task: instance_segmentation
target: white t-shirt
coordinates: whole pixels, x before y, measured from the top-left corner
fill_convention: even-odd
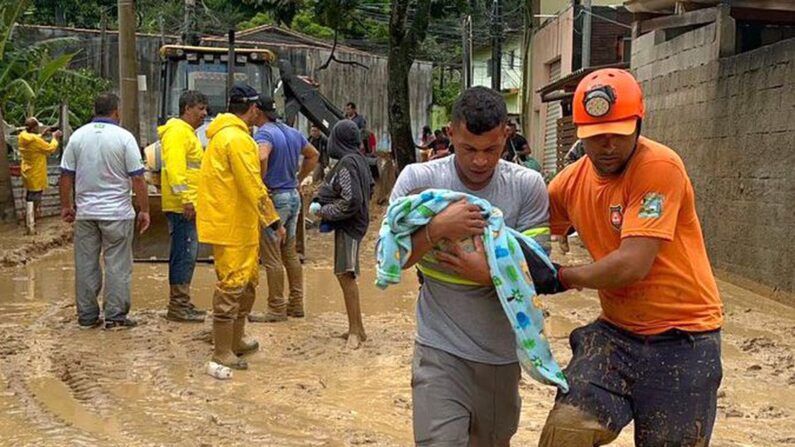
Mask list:
[[[134,137],[130,132],[107,119],[96,119],[77,130],[71,137],[63,155],[61,165],[62,173],[75,175],[76,205],[76,220],[127,220],[136,218],[131,199],[131,177],[144,174],[140,149]]]

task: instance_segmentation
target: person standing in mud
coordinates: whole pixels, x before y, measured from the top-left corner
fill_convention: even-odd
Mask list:
[[[161,143],[163,166],[161,174],[162,196],[162,209],[168,221],[171,242],[169,260],[169,301],[166,316],[168,320],[179,322],[204,322],[206,312],[197,310],[191,301],[190,288],[198,253],[198,241],[195,218],[196,214],[195,207],[201,161],[204,151],[195,130],[202,125],[207,114],[208,100],[204,93],[190,90],[182,93],[179,99],[180,117],[171,119],[158,129]]]
[[[260,226],[272,228],[282,240],[284,231],[261,177],[258,148],[250,133],[250,126],[262,126],[266,120],[257,106],[260,99],[256,90],[245,84],[236,84],[229,92],[228,113],[219,114],[208,127],[207,135],[210,140],[201,165],[196,208],[197,229],[200,242],[212,245],[217,282],[213,298],[213,333],[214,349],[212,361],[234,369],[248,369],[247,361],[239,356],[257,351],[260,344],[245,337],[245,322],[254,304],[259,277],[259,248]]]
[[[482,244],[474,243],[475,251],[462,250],[455,244],[449,244],[449,251],[432,256],[430,250],[440,251],[443,240],[456,242],[466,238],[481,238],[486,224],[478,206],[462,201],[450,205],[411,236],[412,250],[404,268],[417,265],[422,281],[417,307],[417,330],[412,372],[413,424],[416,445],[457,445],[508,446],[518,427],[521,405],[519,393],[520,368],[515,349],[515,335],[497,296]],[[544,181],[539,173],[500,159],[508,136],[506,103],[498,92],[484,87],[474,87],[464,91],[454,103],[449,134],[456,150],[454,155],[424,163],[408,165],[401,173],[392,192],[392,202],[422,188],[437,188],[466,193],[485,199],[502,210],[506,225],[538,240],[545,248],[549,248],[548,198]]]
[[[329,155],[338,161],[329,173],[309,208],[310,213],[321,218],[321,232],[326,228],[333,229],[335,234],[334,257],[334,271],[343,292],[350,330],[343,336],[347,339],[346,348],[357,349],[367,339],[362,320],[357,279],[359,272],[359,250],[361,241],[365,235],[369,225],[369,204],[373,188],[373,182],[366,159],[359,150],[361,142],[361,133],[353,120],[340,120],[332,129],[328,144]]]
[[[63,133],[59,130],[52,132],[51,128],[42,129],[38,120],[34,116],[25,120],[25,129],[18,136],[22,180],[26,191],[26,213],[27,229],[29,234],[35,234],[35,220],[41,217],[41,204],[44,191],[48,185],[47,160],[48,156],[55,152],[59,146]],[[48,143],[43,138],[52,133],[52,140]]]
[[[268,285],[268,297],[267,312],[263,314],[248,314],[249,322],[263,322],[270,323],[286,321],[288,316],[295,318],[304,318],[303,293],[303,270],[297,250],[296,239],[302,202],[299,185],[314,170],[319,158],[318,152],[298,130],[277,121],[275,102],[269,98],[263,98],[257,103],[265,119],[265,124],[258,128],[254,138],[259,146],[259,155],[263,180],[282,223],[286,230],[286,241],[279,243],[272,230],[267,228],[263,229],[264,235],[260,239],[260,249],[262,256],[262,263],[265,267]],[[284,286],[285,269],[289,283],[289,300],[285,299]],[[299,172],[299,161],[303,157]]]
[[[569,339],[574,355],[565,372],[571,388],[567,395],[559,392],[539,440],[542,447],[588,447],[610,443],[629,422],[634,420],[636,446],[707,446],[715,423],[717,391],[722,379],[721,346],[722,305],[707,255],[696,208],[693,188],[680,157],[672,150],[639,134],[645,110],[641,88],[629,71],[604,68],[586,76],[575,90],[573,118],[586,155],[559,173],[549,186],[552,233],[562,236],[573,225],[595,262],[582,266],[558,268],[559,290],[589,288],[598,290],[603,312],[597,321],[573,331]]]
[[[74,223],[75,272],[76,301],[79,327],[86,330],[101,324],[97,300],[100,290],[104,291],[103,305],[105,329],[111,330],[132,328],[138,324],[128,317],[131,304],[131,283],[133,267],[132,245],[136,216],[131,199],[131,187],[135,194],[138,207],[137,221],[140,233],[146,232],[150,223],[148,195],[140,149],[133,135],[120,126],[119,98],[110,92],[97,96],[94,105],[95,118],[74,132],[65,150],[61,163],[60,193],[62,219],[68,223]],[[76,211],[72,197],[73,187],[76,195]]]

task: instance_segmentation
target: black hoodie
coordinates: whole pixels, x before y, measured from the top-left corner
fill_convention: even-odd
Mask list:
[[[366,233],[369,223],[369,202],[372,192],[373,182],[368,163],[359,150],[361,142],[361,133],[355,123],[350,120],[340,120],[332,129],[328,143],[328,149],[330,157],[340,159],[327,176],[325,181],[321,186],[314,200],[322,205],[319,214],[323,221],[330,223],[335,230],[341,230],[356,240],[361,240]]]

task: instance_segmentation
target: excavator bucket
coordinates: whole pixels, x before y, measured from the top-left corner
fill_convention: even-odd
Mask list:
[[[149,229],[142,235],[136,231],[133,242],[133,257],[135,262],[168,262],[170,251],[170,238],[168,222],[161,208],[160,179],[161,160],[160,155],[160,146],[159,142],[144,148],[146,171],[145,175],[149,188],[149,201],[151,221]],[[199,244],[198,261],[211,261],[212,252],[210,246]]]

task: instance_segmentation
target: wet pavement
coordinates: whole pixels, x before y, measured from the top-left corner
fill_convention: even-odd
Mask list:
[[[142,325],[129,332],[78,331],[73,303],[73,263],[70,249],[61,249],[21,267],[0,268],[0,445],[138,445],[407,446],[412,444],[410,370],[417,285],[413,274],[407,273],[402,284],[382,292],[373,286],[372,246],[363,251],[362,306],[369,339],[359,351],[346,352],[340,335],[346,328],[343,301],[329,261],[315,261],[331,255],[332,239],[310,231],[305,272],[307,317],[273,325],[248,325],[264,349],[248,358],[250,367],[225,383],[203,374],[203,367],[210,354],[209,324],[174,324],[162,318],[168,290],[166,264],[136,263],[133,284],[133,315]],[[721,281],[727,321],[723,338],[724,377],[713,446],[795,446],[795,310]],[[554,351],[563,364],[569,359],[568,332],[598,316],[598,300],[594,292],[571,292],[545,301],[552,316],[549,322]],[[535,445],[554,396],[553,388],[522,380],[523,413],[514,446]],[[193,290],[197,306],[208,309],[215,279],[211,265],[201,264],[197,269]],[[564,262],[586,262],[582,249],[557,259]],[[266,289],[264,273],[255,309],[264,310]],[[612,445],[632,446],[631,428]]]

